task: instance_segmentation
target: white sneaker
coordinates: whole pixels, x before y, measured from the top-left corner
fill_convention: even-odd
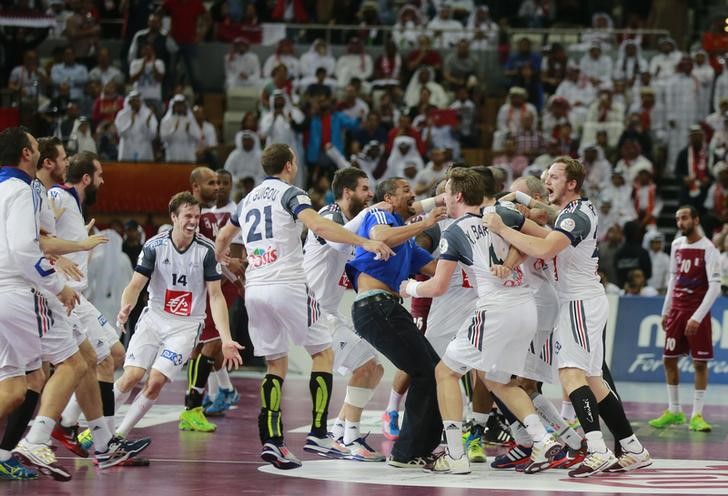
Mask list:
[[[349,449],[348,449],[336,440],[330,434],[325,437],[321,438],[311,435],[307,436],[305,445],[303,446],[304,451],[314,453],[327,458],[339,459],[347,457],[350,453]]]
[[[591,476],[602,472],[611,467],[618,462],[617,458],[614,455],[608,448],[605,452],[589,452],[583,462],[576,468],[568,472],[568,476],[576,478],[582,478]]]
[[[531,452],[530,460],[522,466],[522,471],[526,473],[536,473],[545,470],[550,467],[550,462],[561,450],[563,446],[559,443],[553,435],[549,435],[539,442],[534,442]]]
[[[17,456],[22,463],[29,467],[34,469],[43,474],[49,476],[58,481],[68,481],[72,479],[71,473],[58,463],[55,455],[48,445],[44,444],[37,444],[29,443],[26,439],[22,439],[11,453]]]
[[[447,450],[441,453],[422,469],[426,472],[440,474],[468,474],[471,472],[469,459],[464,453],[460,458],[456,459],[452,458]]]
[[[605,471],[610,473],[619,472],[626,472],[646,467],[652,464],[652,459],[650,454],[647,449],[643,447],[642,451],[638,453],[628,452],[630,451],[624,451],[616,463],[607,468]]]
[[[367,436],[361,437],[346,445],[345,448],[349,450],[349,454],[346,458],[353,460],[367,462],[381,462],[385,461],[385,457],[370,446],[366,441]]]

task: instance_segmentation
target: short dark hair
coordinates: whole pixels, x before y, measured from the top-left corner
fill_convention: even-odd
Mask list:
[[[182,191],[172,196],[168,207],[170,215],[174,213],[174,214],[178,214],[179,208],[184,205],[189,205],[191,206],[200,205],[200,202],[188,191]]]
[[[367,179],[368,177],[363,170],[353,167],[346,168],[337,170],[334,175],[331,187],[335,198],[337,200],[342,198],[344,189],[347,188],[353,191],[357,187],[359,179],[362,178]]]
[[[450,187],[453,194],[460,193],[463,195],[463,202],[468,206],[478,206],[482,204],[485,192],[485,183],[484,176],[473,170],[462,168],[455,168],[449,172],[448,179],[450,183]]]
[[[47,137],[39,138],[38,141],[40,156],[37,165],[37,169],[41,169],[45,160],[47,159],[53,161],[57,160],[59,155],[58,146],[63,146],[63,142],[56,136]]]
[[[676,211],[676,212],[680,210],[686,209],[690,211],[691,218],[699,218],[700,216],[698,210],[692,205],[684,204],[686,205],[679,206]]]
[[[224,175],[228,176],[232,178],[232,176],[231,172],[225,169],[219,169],[215,171],[218,175]]]
[[[294,155],[289,145],[278,143],[274,143],[266,147],[262,153],[261,158],[261,164],[265,173],[270,176],[280,174],[283,170],[287,162],[292,162],[294,159]]]
[[[468,168],[471,170],[481,175],[483,179],[484,183],[484,197],[490,198],[494,198],[496,194],[496,187],[495,178],[492,171],[488,166],[479,165]]]
[[[392,177],[378,183],[375,194],[374,199],[375,203],[379,202],[384,201],[385,194],[394,195],[398,187],[398,183],[401,181],[407,181],[401,177]]]
[[[18,166],[22,157],[23,149],[27,148],[32,150],[32,145],[28,135],[28,131],[25,127],[19,126],[6,129],[0,133],[0,164],[11,166]]]
[[[84,175],[88,174],[92,178],[96,170],[94,162],[99,160],[97,154],[89,151],[81,151],[71,158],[68,169],[67,169],[65,181],[71,184],[76,184],[81,182]]]

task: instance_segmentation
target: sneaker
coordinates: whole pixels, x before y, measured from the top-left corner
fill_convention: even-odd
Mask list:
[[[464,454],[457,459],[452,458],[447,450],[445,450],[437,455],[437,456],[424,466],[423,469],[426,472],[438,474],[468,474],[471,472],[470,463],[466,455]]]
[[[77,435],[77,440],[82,448],[88,451],[93,445],[93,435],[88,428],[83,431]]]
[[[699,432],[711,432],[712,426],[705,421],[702,415],[699,414],[692,417],[689,424],[689,430]]]
[[[296,456],[291,453],[283,442],[279,444],[275,444],[272,442],[266,442],[263,446],[261,453],[261,458],[275,467],[282,470],[294,469],[302,466],[301,461]]]
[[[395,410],[391,411],[385,411],[382,416],[382,427],[383,433],[386,438],[390,440],[398,440],[400,433],[399,422],[399,418],[398,411]]]
[[[216,425],[207,421],[201,406],[187,410],[183,410],[180,415],[179,429],[183,431],[212,432],[216,431]]]
[[[102,452],[96,452],[95,457],[99,468],[104,469],[112,467],[121,464],[130,458],[141,452],[151,444],[151,438],[142,438],[138,440],[127,440],[119,436],[115,436],[109,443],[106,451]]]
[[[553,435],[549,435],[541,441],[534,443],[529,461],[517,467],[518,471],[521,467],[524,473],[536,473],[550,468],[551,460],[562,450],[562,445],[557,441]]]
[[[578,478],[585,478],[602,472],[619,461],[608,448],[605,452],[592,452],[588,453],[583,462],[576,468],[568,472],[569,477]]]
[[[231,389],[226,389],[220,388],[219,393],[223,395],[224,400],[228,406],[228,408],[238,404],[240,400],[240,396],[238,392],[235,388]]]
[[[220,390],[211,404],[204,408],[204,414],[207,416],[224,416],[225,412],[229,409],[229,406],[225,400],[225,396]]]
[[[489,417],[483,437],[484,442],[487,444],[502,446],[514,442],[514,441],[509,428],[500,414],[496,414]]]
[[[337,441],[330,434],[322,438],[317,437],[312,434],[308,434],[303,450],[305,451],[317,454],[326,458],[339,459],[347,457],[350,453],[348,449]]]
[[[205,393],[205,394],[203,397],[202,404],[203,410],[208,408],[211,404],[212,406],[213,401],[207,393]]]
[[[686,421],[685,415],[682,411],[678,412],[671,412],[670,410],[666,410],[660,417],[653,419],[648,422],[650,426],[661,429],[667,427],[671,425],[680,425],[685,423]]]
[[[532,451],[532,447],[528,447],[520,445],[516,445],[508,450],[507,452],[497,456],[491,464],[491,467],[497,469],[507,469],[516,467],[529,462]]]
[[[646,467],[652,464],[652,459],[647,449],[643,447],[642,452],[636,453],[625,451],[619,457],[617,462],[608,468],[607,468],[605,472],[613,473],[616,472],[626,472]]]
[[[367,444],[366,440],[369,434],[365,435],[366,436],[361,437],[346,445],[345,448],[349,450],[349,455],[345,458],[353,460],[367,462],[381,462],[385,461],[385,457]]]
[[[436,455],[429,455],[426,457],[417,457],[407,460],[398,459],[391,455],[387,458],[386,463],[390,466],[398,468],[411,469],[420,469],[424,468],[427,464],[432,462],[435,459]]]
[[[65,482],[71,480],[71,475],[65,468],[58,464],[55,455],[48,445],[44,444],[34,444],[30,443],[23,438],[12,452],[17,456],[20,462],[27,466],[37,469],[38,472],[51,477],[56,480]]]
[[[565,460],[560,465],[559,463],[558,467],[563,469],[570,468],[579,464],[583,462],[586,457],[588,453],[587,445],[585,439],[582,439],[582,443],[580,449],[575,449],[565,446],[566,454]]]
[[[15,456],[11,456],[8,460],[0,462],[0,479],[5,480],[32,480],[38,478],[38,473],[24,466]]]
[[[466,453],[469,461],[475,463],[485,463],[487,459],[483,444],[483,435],[485,431],[484,427],[478,424],[473,424],[465,437],[464,444]]]
[[[77,439],[79,426],[75,425],[71,427],[65,427],[59,421],[55,426],[52,432],[52,437],[61,443],[67,449],[76,455],[83,458],[88,458],[89,454],[87,449]]]

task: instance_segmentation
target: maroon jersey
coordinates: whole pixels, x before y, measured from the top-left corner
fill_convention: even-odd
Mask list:
[[[704,237],[695,243],[689,244],[686,237],[682,236],[674,240],[671,248],[670,271],[674,281],[671,307],[676,310],[693,311],[700,305],[707,291],[710,282],[720,282],[720,268],[719,253],[710,240]]]

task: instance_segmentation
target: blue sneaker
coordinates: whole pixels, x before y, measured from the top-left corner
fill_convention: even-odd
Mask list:
[[[30,480],[38,478],[38,473],[24,466],[15,456],[11,456],[8,460],[0,462],[0,479],[7,480]]]
[[[212,405],[213,403],[213,401],[212,401],[207,393],[206,392],[203,398],[202,405],[203,409],[205,409]]]
[[[382,416],[382,427],[383,433],[386,438],[390,440],[396,440],[399,438],[400,432],[398,416],[398,411],[395,410],[391,411],[385,411]]]
[[[225,395],[221,389],[217,394],[213,402],[209,406],[204,409],[204,414],[208,416],[223,416],[229,408],[229,406],[225,400]]]
[[[238,404],[240,400],[240,396],[237,390],[233,388],[234,389],[226,389],[220,388],[219,394],[222,394],[225,402],[228,406],[228,408]]]

